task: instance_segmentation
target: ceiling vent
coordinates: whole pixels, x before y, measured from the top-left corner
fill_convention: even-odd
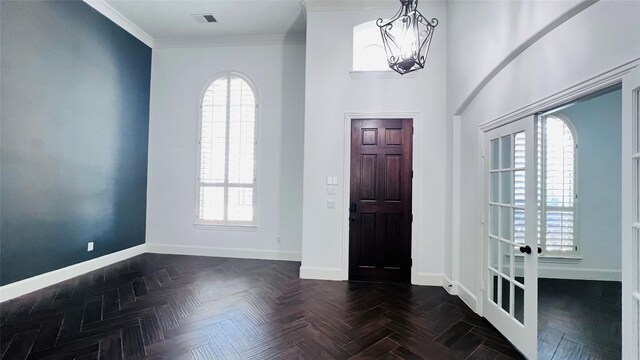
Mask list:
[[[197,22],[200,23],[216,23],[217,21],[215,17],[211,14],[194,14],[190,16]]]

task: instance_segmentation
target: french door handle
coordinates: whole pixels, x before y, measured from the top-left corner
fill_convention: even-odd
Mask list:
[[[522,253],[531,254],[532,252],[532,250],[530,246],[526,245],[527,246],[521,246],[520,248],[520,252]]]

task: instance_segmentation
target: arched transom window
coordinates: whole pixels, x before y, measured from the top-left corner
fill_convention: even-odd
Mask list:
[[[256,121],[257,102],[254,87],[247,78],[236,73],[229,72],[213,81],[206,90],[201,103],[200,148],[200,164],[198,178],[198,222],[231,225],[254,225],[256,221]]]
[[[353,70],[358,71],[390,71],[379,28],[374,21],[370,21],[358,25],[353,28]]]

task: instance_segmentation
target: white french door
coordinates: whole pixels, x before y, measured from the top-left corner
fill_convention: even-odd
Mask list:
[[[484,274],[483,315],[529,359],[537,359],[537,262],[538,248],[536,235],[537,227],[537,217],[534,116],[531,116],[503,126],[485,133],[485,183]],[[516,182],[525,184],[524,188],[513,186]]]
[[[637,68],[625,76],[623,80],[623,172],[623,232],[622,246],[623,254],[622,268],[623,278],[622,320],[623,332],[623,359],[640,360],[640,228],[640,69]]]

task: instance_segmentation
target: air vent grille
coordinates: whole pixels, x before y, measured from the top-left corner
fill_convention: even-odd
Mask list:
[[[201,23],[216,23],[217,21],[215,17],[211,14],[192,14],[191,16],[196,22]]]

